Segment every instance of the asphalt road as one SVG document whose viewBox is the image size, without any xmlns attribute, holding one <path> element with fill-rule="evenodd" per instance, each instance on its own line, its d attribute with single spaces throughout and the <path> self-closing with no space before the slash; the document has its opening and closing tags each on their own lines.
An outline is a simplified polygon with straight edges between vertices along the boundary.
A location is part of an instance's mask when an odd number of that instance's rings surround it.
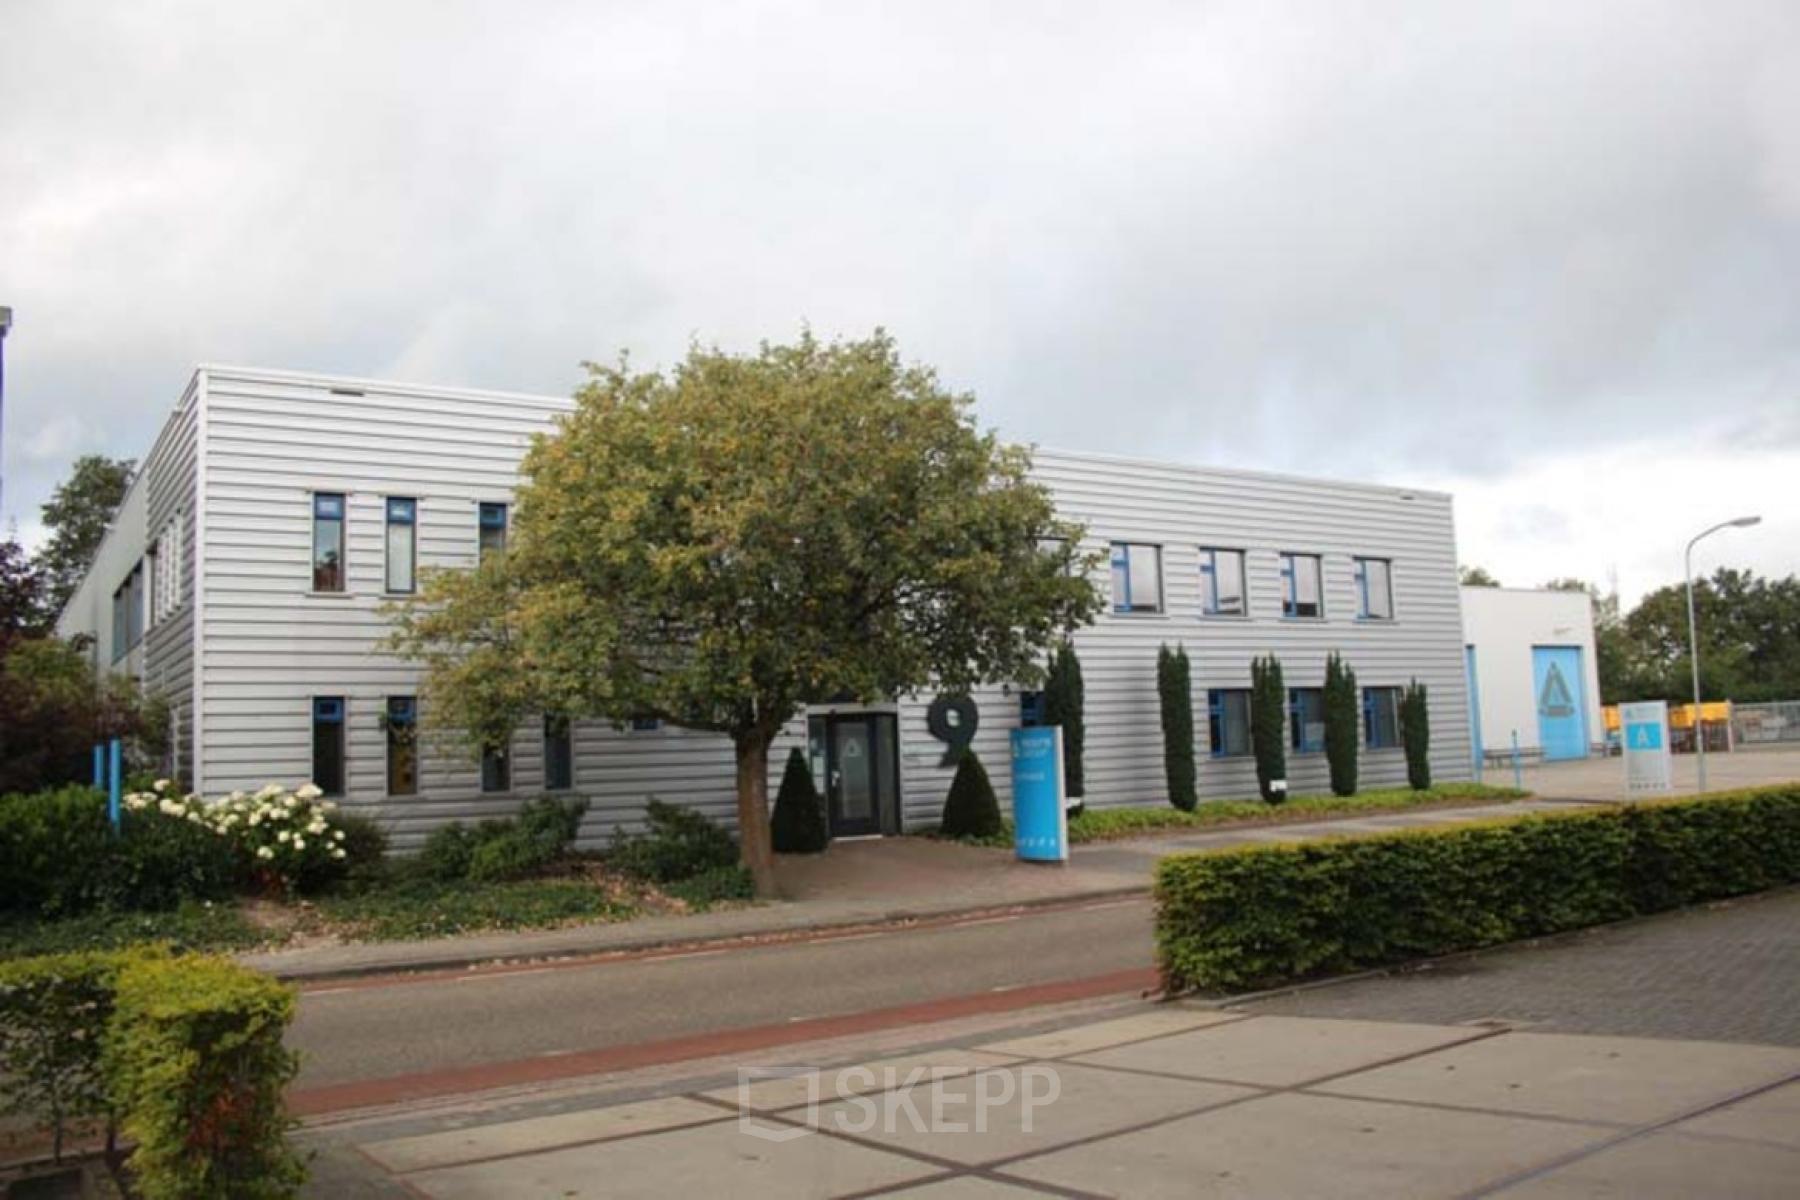
<svg viewBox="0 0 1800 1200">
<path fill-rule="evenodd" d="M 648 1042 L 786 1021 L 844 1014 L 1149 967 L 1153 962 L 1150 902 L 1145 898 L 1012 915 L 958 924 L 886 930 L 828 940 L 713 950 L 671 957 L 630 959 L 509 972 L 318 987 L 304 992 L 288 1043 L 302 1052 L 301 1089 Z"/>
</svg>

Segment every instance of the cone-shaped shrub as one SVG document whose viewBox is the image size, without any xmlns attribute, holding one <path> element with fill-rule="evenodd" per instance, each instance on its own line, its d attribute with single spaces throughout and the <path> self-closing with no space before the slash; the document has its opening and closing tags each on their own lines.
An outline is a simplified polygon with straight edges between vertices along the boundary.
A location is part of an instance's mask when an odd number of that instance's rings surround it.
<svg viewBox="0 0 1800 1200">
<path fill-rule="evenodd" d="M 793 748 L 787 760 L 771 820 L 772 848 L 779 853 L 816 853 L 827 849 L 830 838 L 824 803 L 816 788 L 804 755 L 799 748 Z"/>
<path fill-rule="evenodd" d="M 1430 734 L 1426 686 L 1414 679 L 1402 693 L 1399 715 L 1402 739 L 1407 762 L 1409 785 L 1416 790 L 1426 790 L 1432 785 L 1428 754 Z"/>
<path fill-rule="evenodd" d="M 1285 717 L 1287 701 L 1282 669 L 1278 659 L 1271 655 L 1252 660 L 1251 735 L 1260 792 L 1264 801 L 1275 805 L 1286 799 L 1285 787 L 1278 791 L 1274 785 L 1278 782 L 1285 784 Z"/>
<path fill-rule="evenodd" d="M 950 837 L 984 838 L 1000 835 L 1004 828 L 996 796 L 986 772 L 973 750 L 964 750 L 942 811 L 941 834 Z"/>
<path fill-rule="evenodd" d="M 1085 796 L 1083 760 L 1084 736 L 1084 686 L 1079 661 L 1071 643 L 1065 641 L 1052 653 L 1044 694 L 1044 719 L 1046 724 L 1062 727 L 1064 777 L 1067 797 L 1073 798 Z"/>
<path fill-rule="evenodd" d="M 1328 759 L 1332 792 L 1340 796 L 1350 796 L 1356 793 L 1360 731 L 1360 705 L 1355 674 L 1334 651 L 1327 659 L 1324 692 L 1325 750 Z"/>
<path fill-rule="evenodd" d="M 1166 775 L 1170 803 L 1182 811 L 1192 811 L 1197 806 L 1196 775 L 1190 665 L 1184 647 L 1179 646 L 1172 652 L 1165 644 L 1159 649 L 1157 675 Z"/>
</svg>

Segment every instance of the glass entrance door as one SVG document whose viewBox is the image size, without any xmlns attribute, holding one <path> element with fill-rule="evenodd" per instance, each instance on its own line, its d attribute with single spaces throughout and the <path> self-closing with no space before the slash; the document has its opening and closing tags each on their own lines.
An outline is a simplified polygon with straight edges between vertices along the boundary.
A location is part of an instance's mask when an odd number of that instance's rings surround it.
<svg viewBox="0 0 1800 1200">
<path fill-rule="evenodd" d="M 831 835 L 840 837 L 900 832 L 897 725 L 894 715 L 882 713 L 833 714 L 818 715 L 809 719 L 809 741 L 813 772 L 826 800 Z"/>
</svg>

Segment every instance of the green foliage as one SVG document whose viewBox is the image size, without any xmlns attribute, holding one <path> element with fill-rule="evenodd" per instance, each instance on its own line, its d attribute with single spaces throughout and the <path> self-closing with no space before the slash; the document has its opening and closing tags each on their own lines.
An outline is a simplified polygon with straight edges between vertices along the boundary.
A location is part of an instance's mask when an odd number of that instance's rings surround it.
<svg viewBox="0 0 1800 1200">
<path fill-rule="evenodd" d="M 635 878 L 658 885 L 693 879 L 708 872 L 733 865 L 738 861 L 738 846 L 730 834 L 696 810 L 666 803 L 652 797 L 645 808 L 646 831 L 633 836 L 617 831 L 607 859 L 612 865 Z"/>
<path fill-rule="evenodd" d="M 1498 588 L 1502 586 L 1498 580 L 1483 567 L 1463 565 L 1458 567 L 1459 581 L 1462 586 Z"/>
<path fill-rule="evenodd" d="M 49 537 L 35 559 L 47 582 L 47 606 L 52 613 L 60 610 L 74 592 L 104 538 L 106 529 L 127 491 L 135 468 L 134 460 L 117 460 L 98 455 L 85 455 L 74 461 L 68 478 L 58 486 L 40 512 Z"/>
<path fill-rule="evenodd" d="M 108 839 L 99 872 L 104 891 L 103 902 L 114 909 L 160 911 L 172 909 L 187 901 L 225 900 L 243 885 L 245 864 L 238 847 L 207 828 L 186 820 L 171 818 L 153 810 L 137 811 L 126 809 L 121 812 L 121 835 Z M 93 793 L 104 819 L 104 799 Z"/>
<path fill-rule="evenodd" d="M 715 866 L 692 877 L 667 884 L 663 889 L 669 895 L 685 902 L 694 910 L 702 911 L 720 903 L 747 900 L 754 897 L 754 880 L 740 862 L 724 866 Z"/>
<path fill-rule="evenodd" d="M 128 764 L 159 761 L 167 742 L 168 710 L 165 701 L 147 696 L 131 675 L 108 673 L 97 676 L 85 653 L 69 641 L 45 637 L 0 642 L 0 745 L 0 794 L 43 790 L 91 778 L 91 750 L 96 741 L 117 737 L 124 740 Z"/>
<path fill-rule="evenodd" d="M 527 878 L 540 872 L 571 853 L 589 802 L 583 798 L 540 797 L 524 804 L 513 818 L 486 820 L 472 828 L 457 821 L 429 832 L 414 869 L 425 876 L 439 881 L 469 880 L 488 883 Z"/>
<path fill-rule="evenodd" d="M 10 536 L 0 540 L 0 657 L 4 656 L 7 647 L 14 642 L 26 638 L 40 638 L 51 632 L 56 614 L 48 605 L 48 580 L 28 557 L 16 539 Z"/>
<path fill-rule="evenodd" d="M 1084 759 L 1085 737 L 1085 689 L 1079 659 L 1071 642 L 1065 639 L 1057 644 L 1052 653 L 1044 689 L 1044 723 L 1062 728 L 1063 758 L 1066 794 L 1070 799 L 1085 796 Z"/>
<path fill-rule="evenodd" d="M 346 812 L 340 809 L 332 815 L 331 823 L 335 829 L 341 829 L 345 835 L 340 844 L 345 853 L 344 868 L 347 875 L 353 878 L 375 872 L 385 860 L 389 843 L 387 833 L 374 819 L 363 815 Z"/>
<path fill-rule="evenodd" d="M 944 807 L 940 831 L 945 837 L 978 839 L 994 837 L 1005 829 L 995 793 L 984 767 L 973 750 L 965 750 L 960 758 Z"/>
<path fill-rule="evenodd" d="M 34 1126 L 52 1131 L 54 1157 L 60 1161 L 66 1132 L 71 1124 L 101 1119 L 109 1112 L 101 1059 L 102 1031 L 111 1018 L 116 977 L 123 959 L 112 954 L 70 953 L 0 963 L 0 1114 L 26 1117 Z"/>
<path fill-rule="evenodd" d="M 1049 491 L 1029 478 L 1030 454 L 977 431 L 970 398 L 945 391 L 928 368 L 903 365 L 893 340 L 880 330 L 866 340 L 822 344 L 810 335 L 739 356 L 697 346 L 671 375 L 596 365 L 554 432 L 536 437 L 525 458 L 509 552 L 477 571 L 429 574 L 417 603 L 395 608 L 394 649 L 427 665 L 423 707 L 433 722 L 491 745 L 539 711 L 624 720 L 643 714 L 733 738 L 739 770 L 738 818 L 745 857 L 763 891 L 772 887 L 766 789 L 768 745 L 811 697 L 902 695 L 928 685 L 954 693 L 992 682 L 1033 682 L 1045 648 L 1098 611 L 1100 600 L 1075 551 L 1082 530 L 1056 518 Z"/>
<path fill-rule="evenodd" d="M 1357 791 L 1358 758 L 1361 735 L 1360 697 L 1354 672 L 1335 652 L 1328 655 L 1323 692 L 1325 747 L 1328 763 L 1331 789 L 1338 796 L 1353 796 Z"/>
<path fill-rule="evenodd" d="M 105 883 L 96 869 L 109 854 L 111 838 L 104 795 L 87 787 L 67 787 L 58 790 L 0 796 L 0 910 L 39 912 L 50 916 L 85 911 L 105 899 Z"/>
<path fill-rule="evenodd" d="M 1159 959 L 1167 988 L 1238 989 L 1533 937 L 1800 881 L 1800 788 L 1788 786 L 1707 798 L 1527 817 L 1470 826 L 1172 856 L 1159 863 L 1155 886 Z"/>
<path fill-rule="evenodd" d="M 441 881 L 461 880 L 467 877 L 475 848 L 482 839 L 475 829 L 461 822 L 453 822 L 433 829 L 428 833 L 415 863 L 417 869 L 427 877 Z"/>
<path fill-rule="evenodd" d="M 304 1167 L 285 1137 L 290 1124 L 283 1102 L 283 1090 L 298 1069 L 298 1054 L 283 1046 L 283 1035 L 295 1012 L 295 994 L 289 987 L 223 959 L 200 956 L 130 958 L 117 973 L 114 1014 L 106 1038 L 104 1062 L 110 1096 L 122 1116 L 122 1129 L 137 1144 L 128 1163 L 136 1191 L 148 1200 L 293 1196 L 305 1178 Z"/>
<path fill-rule="evenodd" d="M 1260 793 L 1266 803 L 1280 804 L 1285 798 L 1286 762 L 1286 726 L 1287 693 L 1279 660 L 1271 655 L 1251 661 L 1251 736 Z M 1284 790 L 1277 790 L 1274 785 L 1278 780 L 1284 784 Z"/>
<path fill-rule="evenodd" d="M 1402 740 L 1406 757 L 1409 783 L 1414 789 L 1425 790 L 1431 786 L 1431 772 L 1429 760 L 1430 729 L 1426 686 L 1413 679 L 1402 693 L 1398 715 Z"/>
<path fill-rule="evenodd" d="M 1192 811 L 1197 803 L 1196 774 L 1190 664 L 1184 647 L 1180 645 L 1172 652 L 1165 644 L 1159 648 L 1157 667 L 1157 683 L 1163 739 L 1165 770 L 1170 803 L 1179 810 Z"/>
<path fill-rule="evenodd" d="M 269 935 L 249 924 L 235 904 L 189 901 L 174 910 L 151 912 L 98 909 L 75 916 L 47 919 L 24 913 L 0 915 L 0 959 L 81 951 L 115 950 L 152 943 L 164 944 L 175 950 L 230 950 L 251 948 L 267 941 Z"/>
<path fill-rule="evenodd" d="M 787 759 L 771 822 L 772 847 L 778 853 L 818 853 L 826 849 L 830 840 L 829 828 L 823 799 L 818 792 L 804 754 L 799 748 L 794 748 Z"/>
<path fill-rule="evenodd" d="M 320 897 L 316 902 L 318 913 L 346 938 L 372 941 L 431 938 L 487 931 L 550 927 L 576 921 L 621 921 L 637 914 L 635 906 L 610 896 L 587 879 L 555 878 L 479 884 L 461 878 L 445 881 L 403 872 L 381 883 Z"/>
</svg>

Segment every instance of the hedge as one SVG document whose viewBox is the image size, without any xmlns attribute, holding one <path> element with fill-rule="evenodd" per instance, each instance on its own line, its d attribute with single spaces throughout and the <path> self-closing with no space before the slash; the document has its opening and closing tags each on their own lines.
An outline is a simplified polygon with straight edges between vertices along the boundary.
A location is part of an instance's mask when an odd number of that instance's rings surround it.
<svg viewBox="0 0 1800 1200">
<path fill-rule="evenodd" d="M 1155 881 L 1157 954 L 1166 990 L 1243 989 L 1545 935 L 1800 881 L 1800 787 L 1788 786 L 1697 799 L 1636 804 L 1595 811 L 1548 814 L 1449 828 L 1171 856 L 1160 861 Z"/>
<path fill-rule="evenodd" d="M 150 1200 L 179 1197 L 283 1197 L 295 1194 L 305 1175 L 300 1161 L 287 1142 L 282 1092 L 297 1068 L 297 1056 L 281 1044 L 294 1010 L 294 993 L 284 985 L 221 958 L 143 950 L 46 956 L 0 963 L 0 1096 L 8 1111 L 25 1114 L 53 1131 L 58 1156 L 66 1126 L 113 1121 L 137 1144 L 128 1162 L 135 1194 Z"/>
</svg>

